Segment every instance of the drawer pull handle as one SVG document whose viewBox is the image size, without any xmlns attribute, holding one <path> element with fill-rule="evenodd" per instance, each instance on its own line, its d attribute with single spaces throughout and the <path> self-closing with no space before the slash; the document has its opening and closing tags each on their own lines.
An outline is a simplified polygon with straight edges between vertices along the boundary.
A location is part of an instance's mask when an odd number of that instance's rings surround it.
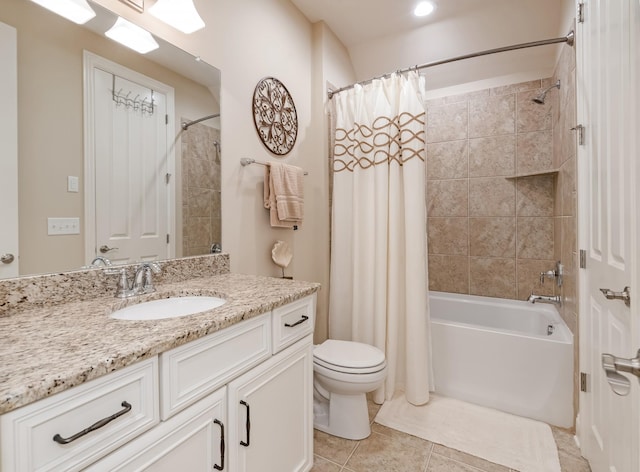
<svg viewBox="0 0 640 472">
<path fill-rule="evenodd" d="M 220 420 L 216 419 L 215 418 L 214 423 L 219 425 L 221 430 L 220 448 L 221 464 L 221 465 L 214 464 L 214 469 L 218 470 L 222 470 L 224 469 L 225 447 L 225 438 L 224 425 Z"/>
<path fill-rule="evenodd" d="M 308 320 L 309 318 L 308 316 L 304 315 L 302 315 L 302 318 L 296 322 L 292 324 L 287 323 L 286 322 L 284 326 L 287 327 L 294 327 Z"/>
<path fill-rule="evenodd" d="M 108 417 L 102 419 L 85 429 L 68 438 L 64 438 L 59 434 L 54 435 L 53 440 L 60 444 L 67 444 L 72 442 L 87 434 L 100 428 L 106 425 L 110 422 L 130 411 L 132 407 L 128 402 L 124 401 L 120 404 L 123 408 L 122 410 Z"/>
<path fill-rule="evenodd" d="M 245 406 L 247 411 L 246 423 L 245 427 L 246 431 L 246 442 L 242 441 L 240 441 L 240 445 L 241 445 L 245 447 L 249 447 L 250 443 L 250 407 L 248 403 L 242 400 L 241 399 L 240 404 Z"/>
</svg>

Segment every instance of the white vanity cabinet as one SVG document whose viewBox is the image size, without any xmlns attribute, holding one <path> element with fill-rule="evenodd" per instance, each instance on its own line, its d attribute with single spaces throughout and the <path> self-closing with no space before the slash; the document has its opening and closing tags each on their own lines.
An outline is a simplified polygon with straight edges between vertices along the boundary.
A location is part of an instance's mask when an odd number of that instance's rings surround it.
<svg viewBox="0 0 640 472">
<path fill-rule="evenodd" d="M 154 357 L 47 398 L 0 416 L 0 444 L 1 470 L 5 472 L 56 471 L 79 470 L 138 436 L 159 422 L 157 357 Z"/>
<path fill-rule="evenodd" d="M 159 425 L 89 467 L 89 471 L 145 471 L 160 472 L 181 470 L 209 472 L 215 470 L 234 472 L 305 472 L 311 469 L 313 462 L 313 399 L 312 334 L 315 316 L 315 294 L 205 337 L 160 355 L 160 375 L 161 421 Z M 275 340 L 272 332 L 281 325 L 282 329 Z"/>
<path fill-rule="evenodd" d="M 230 470 L 238 472 L 298 472 L 307 471 L 313 466 L 313 394 L 312 339 L 310 335 L 228 384 L 229 419 L 229 454 Z"/>
</svg>

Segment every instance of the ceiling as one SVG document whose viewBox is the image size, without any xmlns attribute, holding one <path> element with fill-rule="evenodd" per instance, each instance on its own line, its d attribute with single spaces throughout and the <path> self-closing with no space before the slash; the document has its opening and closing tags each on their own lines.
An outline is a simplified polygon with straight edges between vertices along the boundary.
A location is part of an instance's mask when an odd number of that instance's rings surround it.
<svg viewBox="0 0 640 472">
<path fill-rule="evenodd" d="M 357 80 L 363 80 L 398 69 L 455 56 L 503 46 L 564 36 L 568 33 L 573 15 L 573 0 L 433 0 L 437 8 L 432 15 L 417 19 L 412 13 L 417 0 L 290 0 L 311 22 L 324 21 L 346 47 L 352 60 Z M 499 54 L 483 60 L 464 61 L 465 65 L 438 67 L 439 71 L 432 73 L 433 86 L 444 87 L 500 75 L 527 74 L 548 74 L 555 66 L 559 48 L 554 45 L 529 50 Z"/>
</svg>

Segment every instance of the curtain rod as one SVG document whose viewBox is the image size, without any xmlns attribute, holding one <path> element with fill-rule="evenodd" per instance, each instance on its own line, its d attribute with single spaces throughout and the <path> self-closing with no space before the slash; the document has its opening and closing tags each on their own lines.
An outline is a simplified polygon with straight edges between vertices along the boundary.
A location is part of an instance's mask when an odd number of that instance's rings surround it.
<svg viewBox="0 0 640 472">
<path fill-rule="evenodd" d="M 182 122 L 181 126 L 183 130 L 187 130 L 190 125 L 196 124 L 209 119 L 215 118 L 220 116 L 220 112 L 215 114 L 209 115 L 196 120 L 191 121 L 187 122 Z"/>
<path fill-rule="evenodd" d="M 474 53 L 454 57 L 414 66 L 396 71 L 395 73 L 403 73 L 413 71 L 467 59 L 498 53 L 521 49 L 561 43 L 566 43 L 573 47 L 575 36 L 573 29 L 566 36 L 562 37 L 532 42 L 518 44 L 509 46 L 491 49 Z M 352 88 L 358 84 L 362 85 L 370 83 L 376 79 L 387 78 L 394 73 L 391 73 L 376 77 L 334 90 L 327 90 L 328 99 L 332 99 L 335 94 Z"/>
</svg>

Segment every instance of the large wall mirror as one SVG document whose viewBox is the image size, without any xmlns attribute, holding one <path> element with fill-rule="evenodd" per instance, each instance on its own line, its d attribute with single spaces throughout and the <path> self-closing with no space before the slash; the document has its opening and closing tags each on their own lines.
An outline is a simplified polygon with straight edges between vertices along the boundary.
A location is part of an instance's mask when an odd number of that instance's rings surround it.
<svg viewBox="0 0 640 472">
<path fill-rule="evenodd" d="M 208 253 L 221 237 L 220 206 L 220 70 L 157 38 L 160 48 L 143 56 L 105 37 L 104 32 L 115 23 L 117 16 L 99 5 L 90 3 L 97 16 L 81 27 L 27 0 L 3 0 L 0 6 L 0 22 L 16 30 L 17 55 L 13 67 L 17 73 L 17 96 L 18 228 L 4 226 L 3 233 L 17 229 L 19 248 L 16 260 L 19 276 L 74 270 L 88 265 L 92 256 L 102 256 L 123 262 L 152 258 L 177 257 Z M 148 181 L 139 180 L 127 165 L 111 163 L 106 167 L 86 159 L 89 153 L 92 159 L 103 159 L 111 148 L 129 149 L 129 159 L 135 162 L 148 146 L 149 139 L 140 139 L 141 132 L 135 123 L 126 125 L 115 138 L 111 130 L 129 122 L 127 117 L 111 116 L 103 119 L 86 93 L 87 83 L 94 83 L 87 73 L 88 56 L 98 68 L 105 64 L 114 65 L 101 80 L 114 101 L 120 100 L 117 111 L 127 110 L 127 102 L 138 111 L 147 99 L 145 89 L 154 93 L 155 108 L 168 123 L 163 140 L 166 144 L 157 162 L 169 163 L 169 167 L 142 166 L 142 172 L 151 172 L 168 187 L 166 206 L 162 211 L 167 220 L 161 235 L 165 246 L 159 255 L 142 255 L 130 260 L 121 256 L 119 246 L 126 246 L 126 237 L 105 239 L 96 228 L 99 223 L 125 221 L 118 230 L 125 235 L 130 228 L 122 228 L 132 221 L 149 219 L 149 208 L 136 215 L 137 197 L 129 191 L 138 184 L 143 195 L 150 193 Z M 112 197 L 108 205 L 95 212 L 100 188 L 111 188 Z M 172 105 L 162 108 L 155 82 L 170 91 Z M 131 176 L 129 184 L 114 183 L 113 176 Z M 152 86 L 140 89 L 137 76 L 147 78 Z M 127 208 L 131 213 L 123 220 L 119 212 Z M 8 211 L 6 202 L 0 201 L 2 212 Z M 185 128 L 181 124 L 204 119 Z M 74 234 L 50 234 L 56 232 L 69 232 Z"/>
</svg>

